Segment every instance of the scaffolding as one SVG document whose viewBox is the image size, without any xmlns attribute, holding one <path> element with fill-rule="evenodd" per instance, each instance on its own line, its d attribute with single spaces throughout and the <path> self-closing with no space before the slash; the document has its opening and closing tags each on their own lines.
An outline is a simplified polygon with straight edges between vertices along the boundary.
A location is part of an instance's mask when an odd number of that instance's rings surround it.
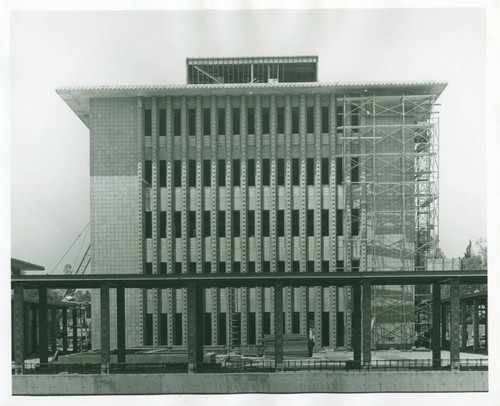
<svg viewBox="0 0 500 406">
<path fill-rule="evenodd" d="M 438 121 L 435 109 L 435 95 L 362 96 L 352 97 L 346 95 L 339 100 L 338 111 L 338 133 L 344 178 L 339 195 L 343 198 L 344 210 L 343 260 L 345 271 L 375 272 L 380 271 L 406 271 L 425 270 L 426 257 L 435 249 L 438 232 Z M 398 294 L 399 287 L 387 288 L 375 287 L 373 294 L 374 321 L 373 332 L 375 348 L 394 347 L 406 347 L 429 329 L 430 289 L 407 286 L 402 288 L 402 293 Z"/>
</svg>

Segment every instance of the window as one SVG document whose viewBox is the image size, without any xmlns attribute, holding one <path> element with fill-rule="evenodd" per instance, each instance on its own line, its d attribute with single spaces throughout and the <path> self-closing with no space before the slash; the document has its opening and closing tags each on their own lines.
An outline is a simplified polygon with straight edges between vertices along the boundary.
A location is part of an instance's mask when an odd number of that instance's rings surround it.
<svg viewBox="0 0 500 406">
<path fill-rule="evenodd" d="M 194 160 L 189 160 L 189 186 L 192 187 L 196 187 L 196 161 Z"/>
<path fill-rule="evenodd" d="M 263 134 L 269 134 L 270 132 L 270 121 L 269 112 L 270 114 L 269 108 L 265 107 L 267 108 L 262 108 L 262 128 Z"/>
<path fill-rule="evenodd" d="M 211 133 L 210 111 L 210 109 L 208 108 L 204 108 L 203 111 L 203 134 L 206 135 L 210 135 Z"/>
<path fill-rule="evenodd" d="M 351 111 L 351 126 L 359 126 L 359 115 L 358 110 L 359 112 L 358 106 L 354 105 L 352 105 L 351 108 L 350 113 Z M 357 129 L 356 129 L 352 131 L 357 131 Z"/>
<path fill-rule="evenodd" d="M 321 264 L 321 272 L 325 273 L 329 272 L 329 261 L 322 261 Z"/>
<path fill-rule="evenodd" d="M 300 262 L 298 261 L 293 261 L 292 264 L 292 272 L 298 272 L 296 273 L 300 272 Z"/>
<path fill-rule="evenodd" d="M 188 237 L 192 238 L 195 237 L 196 237 L 196 212 L 192 211 L 188 212 Z"/>
<path fill-rule="evenodd" d="M 249 262 L 248 265 L 248 273 L 255 273 L 255 262 Z"/>
<path fill-rule="evenodd" d="M 188 109 L 188 135 L 192 136 L 195 135 L 196 135 L 196 111 L 197 110 L 189 108 L 191 109 Z"/>
<path fill-rule="evenodd" d="M 150 212 L 145 212 L 145 238 L 152 238 L 152 213 Z"/>
<path fill-rule="evenodd" d="M 164 160 L 160 160 L 159 163 L 160 168 L 159 185 L 161 187 L 166 187 L 167 180 L 166 165 L 166 161 Z"/>
<path fill-rule="evenodd" d="M 166 238 L 166 213 L 165 211 L 161 211 L 160 214 L 160 238 Z"/>
<path fill-rule="evenodd" d="M 181 274 L 182 272 L 182 264 L 180 262 L 176 262 L 174 265 L 174 273 L 177 274 Z"/>
<path fill-rule="evenodd" d="M 314 210 L 307 210 L 307 236 L 314 236 Z"/>
<path fill-rule="evenodd" d="M 357 208 L 353 208 L 351 211 L 351 235 L 354 236 L 358 236 L 359 234 L 359 226 L 360 214 L 360 210 Z"/>
<path fill-rule="evenodd" d="M 263 212 L 262 210 L 262 229 L 263 237 L 269 237 L 269 212 L 268 210 L 264 210 Z"/>
<path fill-rule="evenodd" d="M 315 270 L 315 265 L 314 261 L 307 261 L 306 270 L 309 273 L 313 273 Z"/>
<path fill-rule="evenodd" d="M 281 186 L 283 186 L 285 183 L 285 170 L 284 159 L 278 159 L 277 162 L 277 184 Z"/>
<path fill-rule="evenodd" d="M 203 265 L 203 273 L 210 274 L 211 272 L 211 262 L 204 262 Z"/>
<path fill-rule="evenodd" d="M 174 136 L 180 136 L 181 134 L 181 110 L 178 108 L 174 108 L 173 111 L 173 116 L 174 132 Z"/>
<path fill-rule="evenodd" d="M 232 212 L 233 216 L 233 228 L 233 237 L 240 237 L 240 211 L 236 210 L 235 210 Z"/>
<path fill-rule="evenodd" d="M 337 236 L 343 236 L 343 209 L 337 209 L 336 212 L 336 232 Z"/>
<path fill-rule="evenodd" d="M 343 106 L 337 106 L 336 116 L 337 126 L 338 127 L 343 127 L 344 125 L 344 121 Z"/>
<path fill-rule="evenodd" d="M 329 131 L 329 107 L 327 106 L 323 106 L 321 109 L 321 132 L 324 133 L 328 133 Z"/>
<path fill-rule="evenodd" d="M 175 211 L 174 214 L 174 222 L 175 238 L 181 238 L 182 236 L 182 221 L 181 212 L 179 211 Z"/>
<path fill-rule="evenodd" d="M 359 157 L 351 157 L 351 182 L 358 182 L 360 181 L 359 174 Z"/>
<path fill-rule="evenodd" d="M 238 108 L 233 108 L 233 115 L 232 119 L 233 127 L 233 134 L 236 135 L 240 134 L 240 109 Z"/>
<path fill-rule="evenodd" d="M 351 262 L 351 271 L 354 272 L 359 272 L 360 262 L 360 260 L 358 259 L 352 259 Z"/>
<path fill-rule="evenodd" d="M 270 262 L 268 261 L 264 261 L 263 263 L 263 267 L 262 272 L 265 273 L 270 273 Z"/>
<path fill-rule="evenodd" d="M 150 186 L 152 183 L 152 161 L 150 160 L 146 160 L 145 163 L 145 170 L 144 179 Z"/>
<path fill-rule="evenodd" d="M 219 270 L 218 268 L 219 273 L 223 273 L 222 274 L 226 273 L 226 263 L 224 262 L 219 262 L 218 266 Z"/>
<path fill-rule="evenodd" d="M 293 107 L 292 110 L 292 133 L 297 134 L 299 133 L 299 108 L 297 107 Z"/>
<path fill-rule="evenodd" d="M 161 262 L 160 265 L 160 274 L 166 274 L 167 272 L 167 263 L 165 262 Z"/>
<path fill-rule="evenodd" d="M 166 110 L 164 109 L 160 109 L 159 112 L 159 135 L 162 136 L 166 136 L 167 131 L 166 124 Z"/>
<path fill-rule="evenodd" d="M 315 176 L 314 160 L 313 158 L 307 158 L 307 185 L 314 185 L 314 174 Z"/>
<path fill-rule="evenodd" d="M 322 213 L 321 218 L 321 235 L 324 237 L 329 235 L 329 210 L 325 209 L 324 209 L 320 212 Z"/>
<path fill-rule="evenodd" d="M 233 267 L 232 272 L 235 273 L 240 273 L 241 271 L 241 267 L 240 262 L 233 262 Z"/>
<path fill-rule="evenodd" d="M 145 265 L 145 274 L 152 274 L 152 270 L 153 266 L 151 265 L 154 265 L 150 262 L 146 262 Z"/>
<path fill-rule="evenodd" d="M 203 181 L 204 186 L 210 186 L 211 184 L 211 161 L 209 160 L 204 160 L 204 168 L 203 175 L 204 183 Z"/>
<path fill-rule="evenodd" d="M 226 179 L 225 174 L 226 176 L 225 164 L 225 160 L 223 159 L 219 159 L 218 162 L 218 185 L 221 186 L 226 186 Z"/>
<path fill-rule="evenodd" d="M 292 185 L 300 185 L 300 163 L 298 158 L 293 158 L 292 161 Z"/>
<path fill-rule="evenodd" d="M 247 111 L 247 128 L 248 134 L 254 134 L 255 132 L 255 116 L 254 109 L 252 108 L 248 108 Z"/>
<path fill-rule="evenodd" d="M 278 267 L 277 272 L 282 273 L 286 272 L 285 271 L 285 262 L 283 261 L 278 261 Z"/>
<path fill-rule="evenodd" d="M 341 185 L 344 181 L 343 170 L 343 158 L 339 157 L 337 157 L 336 160 L 336 183 L 337 185 Z"/>
<path fill-rule="evenodd" d="M 307 133 L 311 134 L 314 133 L 314 108 L 312 107 L 307 107 L 306 110 L 306 117 Z"/>
<path fill-rule="evenodd" d="M 255 212 L 250 210 L 246 213 L 248 213 L 248 220 L 247 227 L 248 237 L 254 237 L 255 235 Z"/>
<path fill-rule="evenodd" d="M 249 161 L 248 159 L 248 186 L 255 186 L 255 161 L 254 159 L 250 159 Z"/>
<path fill-rule="evenodd" d="M 284 232 L 284 210 L 278 210 L 277 227 L 277 231 L 278 237 L 284 236 L 285 233 Z"/>
<path fill-rule="evenodd" d="M 225 212 L 223 211 L 219 211 L 218 216 L 218 229 L 219 237 L 224 237 L 226 236 L 225 229 Z"/>
<path fill-rule="evenodd" d="M 321 165 L 321 181 L 322 185 L 328 185 L 329 183 L 329 159 L 327 158 L 322 158 Z"/>
<path fill-rule="evenodd" d="M 241 178 L 240 171 L 240 160 L 238 159 L 234 159 L 233 162 L 233 169 L 232 173 L 233 179 L 233 186 L 240 186 L 240 176 Z"/>
<path fill-rule="evenodd" d="M 262 162 L 262 182 L 263 186 L 269 186 L 270 178 L 270 160 L 268 159 L 263 159 Z"/>
<path fill-rule="evenodd" d="M 203 214 L 203 235 L 204 237 L 208 237 L 211 236 L 211 215 L 210 211 L 204 211 Z"/>
<path fill-rule="evenodd" d="M 285 115 L 284 108 L 282 107 L 278 107 L 277 112 L 277 133 L 280 134 L 284 134 L 285 120 Z"/>
<path fill-rule="evenodd" d="M 144 112 L 145 130 L 145 136 L 151 136 L 152 134 L 152 112 L 150 109 L 146 109 Z"/>
<path fill-rule="evenodd" d="M 220 135 L 224 135 L 226 130 L 225 125 L 225 108 L 219 108 L 217 109 L 218 113 L 218 134 Z"/>
<path fill-rule="evenodd" d="M 292 210 L 291 229 L 292 227 L 292 236 L 299 236 L 300 234 L 300 215 L 299 210 Z"/>
<path fill-rule="evenodd" d="M 174 163 L 174 186 L 176 187 L 180 187 L 182 184 L 182 168 L 181 161 L 179 160 L 175 160 Z"/>
</svg>

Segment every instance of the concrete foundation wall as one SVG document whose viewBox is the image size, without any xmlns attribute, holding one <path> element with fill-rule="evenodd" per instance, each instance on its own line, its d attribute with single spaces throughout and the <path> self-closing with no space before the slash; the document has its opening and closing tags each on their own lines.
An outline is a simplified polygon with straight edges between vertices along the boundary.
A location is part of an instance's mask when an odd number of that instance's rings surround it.
<svg viewBox="0 0 500 406">
<path fill-rule="evenodd" d="M 20 375 L 12 377 L 13 383 L 12 390 L 14 395 L 57 395 L 84 394 L 89 395 L 112 394 L 179 394 L 183 393 L 198 394 L 247 393 L 311 393 L 315 392 L 332 393 L 409 392 L 448 392 L 457 391 L 464 392 L 475 391 L 479 392 L 488 391 L 488 371 L 462 372 L 408 372 L 396 371 L 392 372 L 283 373 L 221 374 L 151 374 L 129 375 L 78 375 L 36 376 Z"/>
</svg>

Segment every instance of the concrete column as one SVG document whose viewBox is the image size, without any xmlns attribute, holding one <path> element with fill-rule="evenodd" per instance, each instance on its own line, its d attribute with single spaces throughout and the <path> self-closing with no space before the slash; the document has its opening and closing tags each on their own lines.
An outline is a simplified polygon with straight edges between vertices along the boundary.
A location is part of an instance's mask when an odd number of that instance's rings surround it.
<svg viewBox="0 0 500 406">
<path fill-rule="evenodd" d="M 441 342 L 440 338 L 441 328 L 441 285 L 438 283 L 434 283 L 432 286 L 432 322 L 431 341 L 431 345 L 433 364 L 433 368 L 439 368 L 441 364 Z"/>
<path fill-rule="evenodd" d="M 203 362 L 203 300 L 199 299 L 203 297 L 203 289 L 197 284 L 189 281 L 187 289 L 187 324 L 188 332 L 187 336 L 188 352 L 188 373 L 195 373 L 197 369 L 197 365 Z"/>
<path fill-rule="evenodd" d="M 63 349 L 63 353 L 67 353 L 68 348 L 68 344 L 67 325 L 67 308 L 65 307 L 61 309 L 62 313 L 62 329 Z"/>
<path fill-rule="evenodd" d="M 73 307 L 72 312 L 72 336 L 73 352 L 77 352 L 78 340 L 78 316 L 77 309 Z"/>
<path fill-rule="evenodd" d="M 461 313 L 461 346 L 462 350 L 465 350 L 467 343 L 467 305 L 466 301 L 462 300 L 460 303 Z"/>
<path fill-rule="evenodd" d="M 43 287 L 44 288 L 39 288 L 39 348 L 40 364 L 48 364 L 48 317 L 47 294 L 47 288 Z"/>
<path fill-rule="evenodd" d="M 57 349 L 57 340 L 56 342 L 57 336 L 56 334 L 57 330 L 57 322 L 56 324 L 57 308 L 55 307 L 50 307 L 50 320 L 51 318 L 50 327 L 50 332 L 51 352 L 54 354 Z"/>
<path fill-rule="evenodd" d="M 361 335 L 361 285 L 353 285 L 352 290 L 353 294 L 352 309 L 352 338 L 353 358 L 356 365 L 359 365 L 361 362 L 361 342 L 362 344 Z"/>
<path fill-rule="evenodd" d="M 478 299 L 473 299 L 473 315 L 472 319 L 473 327 L 473 351 L 475 352 L 479 351 L 480 347 L 479 340 L 479 304 Z"/>
<path fill-rule="evenodd" d="M 25 339 L 24 334 L 25 325 L 24 308 L 24 287 L 22 283 L 14 285 L 13 323 L 13 337 L 15 369 L 16 374 L 22 374 L 24 367 L 24 362 L 25 352 L 24 343 Z"/>
<path fill-rule="evenodd" d="M 116 287 L 117 313 L 117 363 L 126 363 L 126 347 L 125 310 L 125 287 Z"/>
<path fill-rule="evenodd" d="M 275 347 L 275 368 L 278 372 L 283 370 L 284 349 L 283 348 L 283 288 L 282 284 L 278 282 L 274 287 L 274 311 L 275 323 L 274 327 Z"/>
<path fill-rule="evenodd" d="M 371 281 L 367 280 L 363 282 L 362 291 L 362 345 L 363 365 L 369 365 L 371 362 L 371 320 L 372 316 L 371 301 Z"/>
<path fill-rule="evenodd" d="M 109 374 L 110 358 L 110 308 L 109 306 L 110 302 L 109 285 L 105 284 L 100 285 L 100 293 L 101 307 L 100 311 L 101 319 L 101 373 L 105 374 Z"/>
<path fill-rule="evenodd" d="M 460 301 L 459 297 L 460 293 L 459 289 L 460 287 L 459 281 L 457 278 L 453 278 L 450 283 L 450 330 L 449 334 L 450 338 L 450 358 L 452 369 L 458 369 L 460 361 L 459 333 L 460 321 Z"/>
</svg>

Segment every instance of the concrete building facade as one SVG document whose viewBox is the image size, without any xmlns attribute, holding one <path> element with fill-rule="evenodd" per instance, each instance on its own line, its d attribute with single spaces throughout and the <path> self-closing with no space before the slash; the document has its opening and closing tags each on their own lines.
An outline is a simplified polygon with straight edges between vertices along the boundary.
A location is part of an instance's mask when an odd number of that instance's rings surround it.
<svg viewBox="0 0 500 406">
<path fill-rule="evenodd" d="M 434 103 L 447 84 L 439 82 L 385 83 L 323 83 L 317 81 L 317 57 L 289 57 L 281 58 L 187 59 L 187 85 L 62 88 L 57 92 L 90 129 L 91 220 L 92 272 L 97 274 L 355 272 L 400 271 L 424 270 L 427 254 L 433 250 L 438 230 L 437 207 L 437 122 Z M 273 288 L 213 288 L 204 292 L 204 344 L 232 346 L 257 344 L 274 331 Z M 284 287 L 284 333 L 309 335 L 317 347 L 351 348 L 352 287 L 309 288 Z M 126 347 L 145 345 L 187 345 L 186 289 L 126 290 Z M 380 348 L 412 345 L 419 330 L 414 307 L 419 294 L 409 287 L 374 287 L 372 295 L 374 344 Z M 95 331 L 99 331 L 99 295 L 92 295 L 92 323 Z M 100 334 L 92 334 L 93 348 L 100 348 Z M 113 305 L 117 298 L 111 297 L 111 324 L 113 333 Z M 116 346 L 116 336 L 111 336 L 111 346 Z"/>
</svg>

